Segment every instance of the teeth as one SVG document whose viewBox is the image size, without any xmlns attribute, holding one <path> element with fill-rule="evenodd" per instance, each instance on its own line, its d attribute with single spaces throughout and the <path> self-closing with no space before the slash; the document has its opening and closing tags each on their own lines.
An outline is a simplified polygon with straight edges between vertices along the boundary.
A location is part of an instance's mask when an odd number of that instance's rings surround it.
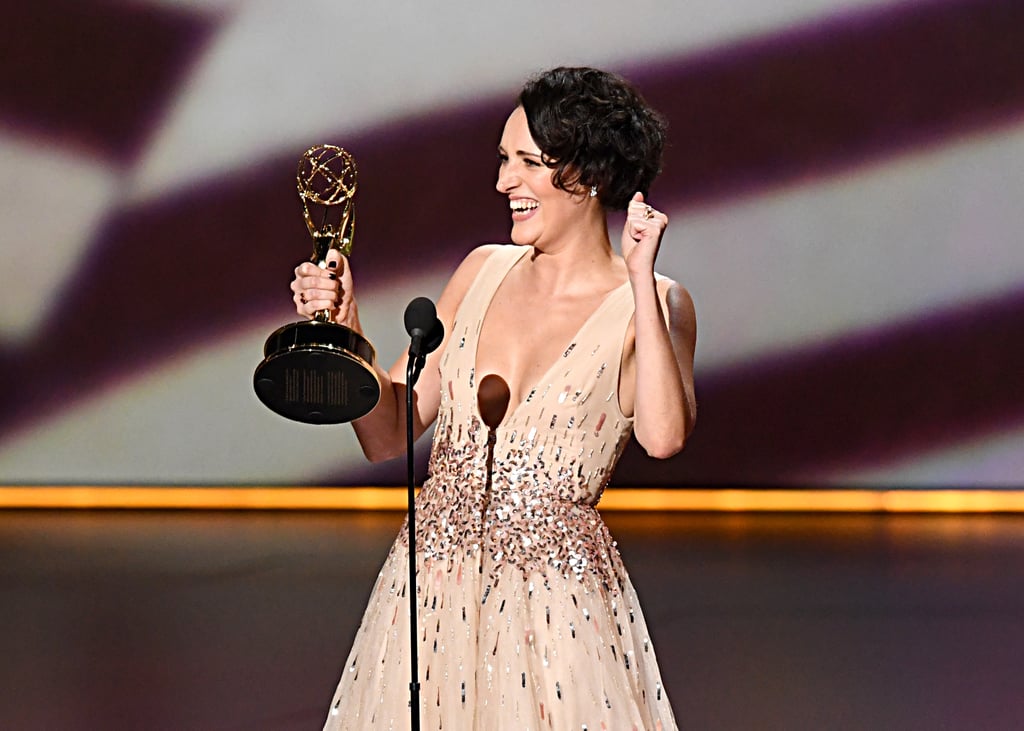
<svg viewBox="0 0 1024 731">
<path fill-rule="evenodd" d="M 538 207 L 538 203 L 535 201 L 521 199 L 519 200 L 514 200 L 510 201 L 510 207 L 513 212 L 521 212 L 534 209 Z"/>
</svg>

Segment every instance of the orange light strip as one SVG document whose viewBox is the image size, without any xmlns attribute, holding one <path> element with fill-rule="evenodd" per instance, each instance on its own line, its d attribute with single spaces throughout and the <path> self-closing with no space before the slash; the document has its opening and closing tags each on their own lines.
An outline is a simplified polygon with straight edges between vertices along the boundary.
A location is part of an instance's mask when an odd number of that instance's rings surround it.
<svg viewBox="0 0 1024 731">
<path fill-rule="evenodd" d="M 1016 513 L 1024 513 L 1024 490 L 860 490 L 612 489 L 606 492 L 600 503 L 601 510 L 642 511 L 749 512 Z M 400 487 L 289 488 L 271 487 L 211 487 L 11 486 L 0 488 L 0 509 L 185 509 L 208 510 L 405 510 L 406 490 Z"/>
</svg>

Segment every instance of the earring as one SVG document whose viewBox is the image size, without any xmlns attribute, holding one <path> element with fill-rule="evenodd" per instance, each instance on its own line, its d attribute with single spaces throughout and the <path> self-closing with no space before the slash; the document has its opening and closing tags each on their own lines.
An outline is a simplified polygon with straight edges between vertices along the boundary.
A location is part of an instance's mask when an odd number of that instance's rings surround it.
<svg viewBox="0 0 1024 731">
<path fill-rule="evenodd" d="M 597 186 L 593 185 L 590 190 L 589 195 L 591 197 L 596 197 L 597 195 Z"/>
</svg>

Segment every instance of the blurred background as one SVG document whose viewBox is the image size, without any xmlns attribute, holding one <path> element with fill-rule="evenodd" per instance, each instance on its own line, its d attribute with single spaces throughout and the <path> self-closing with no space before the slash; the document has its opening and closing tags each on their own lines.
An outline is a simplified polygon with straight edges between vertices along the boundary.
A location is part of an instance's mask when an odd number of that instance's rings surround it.
<svg viewBox="0 0 1024 731">
<path fill-rule="evenodd" d="M 563 4 L 524 0 L 515 4 L 238 0 L 40 0 L 7 6 L 0 34 L 0 384 L 0 484 L 170 484 L 321 485 L 402 484 L 403 464 L 365 465 L 348 427 L 301 426 L 276 416 L 257 402 L 250 382 L 267 334 L 295 318 L 288 287 L 293 267 L 311 252 L 293 179 L 299 154 L 315 143 L 340 144 L 355 154 L 360 170 L 354 267 L 364 325 L 386 366 L 404 351 L 403 307 L 415 296 L 436 297 L 453 267 L 476 244 L 508 240 L 508 207 L 493 189 L 499 133 L 525 78 L 554 64 L 593 65 L 625 74 L 669 120 L 671 146 L 650 198 L 672 218 L 657 268 L 688 286 L 698 312 L 697 384 L 701 415 L 691 443 L 679 457 L 659 464 L 630 449 L 618 481 L 633 485 L 1011 488 L 1024 483 L 1024 205 L 1024 6 L 1017 0 L 758 0 Z"/>
<path fill-rule="evenodd" d="M 401 314 L 412 297 L 437 297 L 452 269 L 474 245 L 508 240 L 508 206 L 494 190 L 499 133 L 525 78 L 557 64 L 594 65 L 624 74 L 669 119 L 671 145 L 650 199 L 672 219 L 657 268 L 688 286 L 698 311 L 698 427 L 681 456 L 658 463 L 629 448 L 615 480 L 624 487 L 965 488 L 1007 495 L 1024 485 L 1024 8 L 1020 0 L 720 0 L 542 3 L 221 0 L 39 0 L 5 4 L 0 48 L 0 485 L 66 485 L 331 486 L 404 484 L 403 461 L 367 466 L 348 427 L 310 427 L 279 418 L 256 401 L 251 380 L 267 335 L 295 318 L 288 287 L 294 267 L 312 251 L 295 188 L 297 158 L 311 145 L 331 142 L 351 150 L 360 168 L 354 267 L 362 320 L 385 365 L 408 347 Z M 908 515 L 864 514 L 608 513 L 642 601 L 679 721 L 689 729 L 1024 729 L 1019 677 L 1024 647 L 1024 543 L 1020 515 Z M 14 729 L 318 729 L 381 561 L 403 518 L 399 511 L 22 511 L 0 510 L 0 727 Z"/>
</svg>

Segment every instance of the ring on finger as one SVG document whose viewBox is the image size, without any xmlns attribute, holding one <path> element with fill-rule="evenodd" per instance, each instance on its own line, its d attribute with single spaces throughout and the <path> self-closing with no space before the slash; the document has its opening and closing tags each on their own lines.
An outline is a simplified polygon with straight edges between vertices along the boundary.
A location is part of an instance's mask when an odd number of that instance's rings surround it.
<svg viewBox="0 0 1024 731">
<path fill-rule="evenodd" d="M 654 211 L 653 206 L 647 205 L 644 212 L 644 216 L 643 216 L 645 220 L 650 220 L 654 216 Z"/>
</svg>

